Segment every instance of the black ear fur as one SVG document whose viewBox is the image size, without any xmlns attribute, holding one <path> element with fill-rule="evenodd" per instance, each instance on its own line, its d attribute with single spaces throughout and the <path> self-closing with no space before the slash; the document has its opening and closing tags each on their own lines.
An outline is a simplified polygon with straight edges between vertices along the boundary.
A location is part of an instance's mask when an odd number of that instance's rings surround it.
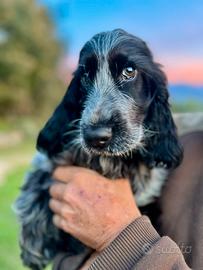
<svg viewBox="0 0 203 270">
<path fill-rule="evenodd" d="M 157 166 L 170 168 L 174 168 L 179 165 L 182 159 L 183 153 L 182 147 L 178 139 L 176 127 L 173 120 L 168 101 L 168 96 L 167 83 L 165 75 L 159 68 L 156 64 L 155 73 L 152 77 L 156 79 L 152 82 L 153 94 L 153 98 L 149 107 L 147 115 L 144 122 L 145 127 L 153 132 L 146 140 L 145 147 L 146 151 L 142 151 L 142 155 L 145 161 L 151 167 Z"/>
<path fill-rule="evenodd" d="M 64 132 L 67 124 L 76 119 L 80 117 L 79 101 L 81 97 L 80 96 L 80 85 L 79 74 L 75 73 L 75 75 L 70 84 L 66 93 L 61 102 L 55 110 L 53 114 L 44 127 L 40 132 L 38 136 L 37 143 L 37 149 L 42 152 L 44 152 L 50 157 L 60 152 L 61 152 L 63 139 L 62 138 Z"/>
</svg>

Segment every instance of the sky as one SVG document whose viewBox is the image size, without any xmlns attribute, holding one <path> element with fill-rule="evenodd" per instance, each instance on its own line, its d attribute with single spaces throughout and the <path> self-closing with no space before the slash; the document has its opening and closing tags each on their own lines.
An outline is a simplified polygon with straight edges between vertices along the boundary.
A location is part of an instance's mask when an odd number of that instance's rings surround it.
<svg viewBox="0 0 203 270">
<path fill-rule="evenodd" d="M 79 52 L 85 42 L 95 34 L 102 31 L 111 30 L 115 28 L 122 28 L 146 41 L 153 53 L 156 61 L 162 64 L 165 71 L 171 84 L 184 84 L 196 86 L 203 86 L 203 0 L 178 0 L 176 1 L 162 0 L 70 0 L 40 0 L 44 5 L 48 7 L 49 13 L 55 22 L 56 28 L 56 35 L 65 45 L 67 52 L 68 65 L 75 66 L 78 59 Z"/>
</svg>

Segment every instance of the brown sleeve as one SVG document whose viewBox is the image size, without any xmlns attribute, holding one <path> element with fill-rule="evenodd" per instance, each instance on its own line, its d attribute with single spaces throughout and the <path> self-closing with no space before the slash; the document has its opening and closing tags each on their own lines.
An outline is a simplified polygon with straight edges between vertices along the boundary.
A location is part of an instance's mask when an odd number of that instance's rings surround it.
<svg viewBox="0 0 203 270">
<path fill-rule="evenodd" d="M 124 270 L 128 269 L 130 270 L 134 269 L 139 270 L 147 269 L 154 270 L 164 269 L 167 270 L 171 269 L 182 270 L 190 269 L 186 264 L 184 260 L 183 256 L 179 248 L 170 238 L 166 237 L 161 238 L 152 225 L 150 221 L 146 216 L 142 216 L 134 221 L 124 229 L 114 241 L 103 251 L 96 258 L 89 268 L 88 270 L 104 270 L 108 269 L 115 270 Z"/>
<path fill-rule="evenodd" d="M 132 269 L 141 270 L 145 269 L 156 270 L 162 269 L 169 270 L 186 270 L 190 269 L 186 264 L 179 248 L 170 238 L 166 237 L 161 238 L 152 225 L 150 221 L 146 216 L 142 216 L 134 221 L 124 229 L 110 245 L 97 256 L 91 265 L 88 270 L 134 270 Z M 71 257 L 66 254 L 60 254 L 55 258 L 53 270 L 74 270 L 79 269 L 88 258 L 89 258 L 90 254 L 87 249 L 86 253 L 76 256 Z"/>
</svg>

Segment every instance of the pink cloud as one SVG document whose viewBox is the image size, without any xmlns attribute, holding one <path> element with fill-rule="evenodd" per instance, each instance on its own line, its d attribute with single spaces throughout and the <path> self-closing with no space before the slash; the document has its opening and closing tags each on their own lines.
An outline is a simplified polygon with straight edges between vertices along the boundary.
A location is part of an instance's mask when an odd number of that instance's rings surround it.
<svg viewBox="0 0 203 270">
<path fill-rule="evenodd" d="M 166 56 L 162 55 L 161 57 L 158 57 L 158 62 L 162 64 L 163 65 L 163 69 L 167 76 L 170 84 L 187 84 L 199 86 L 203 85 L 203 58 L 188 58 L 181 56 Z M 79 58 L 71 56 L 73 57 L 68 56 L 70 57 L 64 57 L 59 66 L 59 74 L 63 81 L 67 84 L 70 80 L 72 76 L 72 72 L 76 69 L 77 65 L 78 59 Z"/>
<path fill-rule="evenodd" d="M 180 56 L 174 57 L 176 56 L 172 56 L 170 57 L 164 57 L 163 56 L 159 63 L 163 63 L 163 69 L 166 73 L 168 78 L 169 83 L 174 84 L 187 84 L 194 85 L 198 86 L 203 85 L 203 58 L 195 59 L 197 58 L 189 58 Z"/>
</svg>

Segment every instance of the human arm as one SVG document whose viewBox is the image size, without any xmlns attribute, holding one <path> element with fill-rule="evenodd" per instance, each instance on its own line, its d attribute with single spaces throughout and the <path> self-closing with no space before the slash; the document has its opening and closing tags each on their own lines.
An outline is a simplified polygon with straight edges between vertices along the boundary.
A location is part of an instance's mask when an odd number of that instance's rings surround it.
<svg viewBox="0 0 203 270">
<path fill-rule="evenodd" d="M 56 183 L 51 187 L 50 192 L 53 199 L 50 202 L 51 209 L 55 212 L 54 221 L 55 225 L 69 233 L 97 252 L 92 256 L 81 269 L 132 269 L 136 264 L 136 269 L 164 269 L 171 269 L 175 266 L 179 269 L 189 269 L 186 265 L 182 255 L 178 247 L 173 241 L 166 237 L 161 238 L 155 230 L 147 217 L 141 217 L 140 213 L 134 201 L 128 180 L 122 179 L 114 181 L 110 181 L 104 177 L 88 169 L 72 167 L 67 168 L 63 167 L 56 170 L 54 176 L 58 180 L 62 181 L 62 183 Z M 66 266 L 70 267 L 70 259 L 63 256 L 63 264 L 58 257 L 58 263 L 55 263 L 55 269 L 59 270 L 66 269 Z M 168 249 L 173 252 L 163 252 Z M 74 265 L 74 258 L 72 262 Z"/>
</svg>

